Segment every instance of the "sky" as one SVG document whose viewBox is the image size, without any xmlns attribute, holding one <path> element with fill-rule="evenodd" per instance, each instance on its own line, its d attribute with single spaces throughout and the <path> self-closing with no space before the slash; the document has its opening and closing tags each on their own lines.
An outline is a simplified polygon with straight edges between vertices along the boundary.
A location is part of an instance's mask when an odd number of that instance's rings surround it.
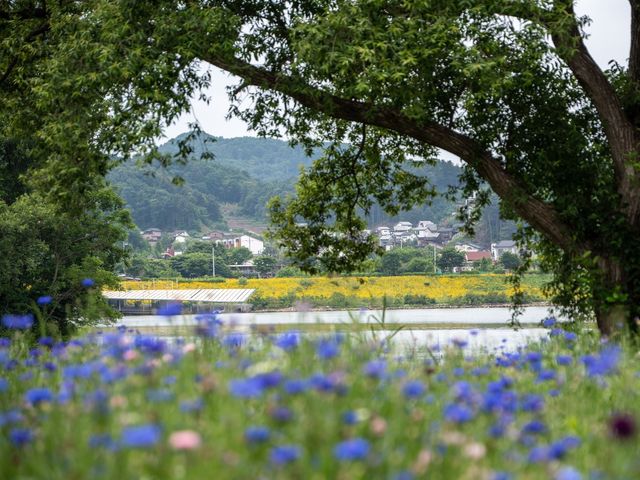
<svg viewBox="0 0 640 480">
<path fill-rule="evenodd" d="M 615 60 L 622 64 L 627 65 L 628 52 L 630 39 L 630 8 L 628 0 L 578 0 L 575 7 L 578 15 L 587 15 L 592 19 L 592 23 L 586 28 L 586 32 L 589 36 L 586 42 L 591 54 L 601 67 L 605 68 L 610 60 Z M 214 67 L 210 67 L 212 75 L 211 87 L 205 92 L 212 99 L 209 105 L 196 99 L 192 100 L 192 108 L 190 113 L 184 115 L 165 130 L 165 138 L 172 138 L 188 130 L 188 124 L 197 121 L 203 130 L 211 135 L 229 138 L 245 136 L 255 136 L 240 119 L 225 119 L 229 106 L 226 91 L 227 86 L 237 83 L 237 79 Z"/>
</svg>

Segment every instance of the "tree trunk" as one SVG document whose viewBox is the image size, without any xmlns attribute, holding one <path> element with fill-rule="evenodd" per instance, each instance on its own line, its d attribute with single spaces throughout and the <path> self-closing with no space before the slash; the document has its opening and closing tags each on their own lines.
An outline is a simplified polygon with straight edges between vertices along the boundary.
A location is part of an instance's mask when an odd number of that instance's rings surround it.
<svg viewBox="0 0 640 480">
<path fill-rule="evenodd" d="M 620 263 L 616 260 L 608 258 L 602 258 L 599 262 L 599 266 L 602 273 L 602 282 L 598 285 L 594 285 L 594 290 L 593 295 L 595 307 L 595 311 L 598 328 L 602 336 L 609 337 L 621 332 L 630 324 L 631 318 L 631 310 L 627 294 L 628 289 L 626 285 L 624 272 Z"/>
</svg>

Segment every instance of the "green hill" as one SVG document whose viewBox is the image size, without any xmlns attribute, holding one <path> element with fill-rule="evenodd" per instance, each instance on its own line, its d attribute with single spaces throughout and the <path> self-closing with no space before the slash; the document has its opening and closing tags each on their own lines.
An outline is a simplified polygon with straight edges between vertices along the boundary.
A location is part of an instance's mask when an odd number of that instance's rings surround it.
<svg viewBox="0 0 640 480">
<path fill-rule="evenodd" d="M 294 183 L 301 167 L 310 165 L 312 158 L 306 156 L 302 148 L 291 148 L 285 141 L 247 137 L 228 139 L 201 134 L 189 143 L 193 151 L 187 165 L 172 165 L 166 169 L 155 168 L 151 176 L 132 162 L 118 166 L 108 176 L 129 206 L 135 221 L 140 228 L 156 227 L 165 230 L 185 229 L 197 230 L 241 219 L 243 224 L 263 224 L 265 220 L 265 206 L 273 195 L 285 195 L 294 191 Z M 431 205 L 420 206 L 391 218 L 378 207 L 373 208 L 368 218 L 370 225 L 391 224 L 401 219 L 414 223 L 427 219 L 439 223 L 452 220 L 456 206 L 443 198 L 436 198 Z M 429 177 L 438 191 L 445 192 L 450 185 L 457 185 L 461 169 L 450 162 L 439 162 L 435 165 L 419 167 L 423 174 Z M 502 236 L 497 209 L 493 208 L 487 222 L 487 240 Z M 184 138 L 184 134 L 158 147 L 161 154 L 175 155 L 178 151 L 178 142 Z M 171 181 L 175 177 L 184 178 L 184 185 L 174 185 Z M 214 159 L 202 159 L 204 151 L 212 154 Z"/>
</svg>

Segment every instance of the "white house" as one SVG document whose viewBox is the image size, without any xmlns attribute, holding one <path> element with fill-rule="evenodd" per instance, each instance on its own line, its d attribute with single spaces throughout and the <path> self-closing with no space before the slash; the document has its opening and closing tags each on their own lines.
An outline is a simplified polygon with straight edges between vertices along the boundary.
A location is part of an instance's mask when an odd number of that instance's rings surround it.
<svg viewBox="0 0 640 480">
<path fill-rule="evenodd" d="M 174 241 L 176 243 L 186 243 L 186 242 L 190 237 L 190 235 L 185 231 L 175 232 Z"/>
<path fill-rule="evenodd" d="M 419 221 L 416 230 L 429 230 L 433 232 L 437 231 L 437 226 L 434 222 L 426 220 L 422 220 L 424 221 Z"/>
<path fill-rule="evenodd" d="M 253 255 L 260 255 L 264 250 L 264 242 L 248 235 L 239 235 L 241 236 L 228 237 L 221 240 L 217 240 L 216 243 L 223 244 L 227 248 L 237 248 L 244 247 L 250 250 Z"/>
<path fill-rule="evenodd" d="M 494 261 L 498 261 L 505 252 L 509 252 L 514 254 L 518 254 L 519 250 L 516 244 L 513 240 L 504 240 L 497 243 L 491 243 L 491 254 L 494 260 Z"/>
<path fill-rule="evenodd" d="M 380 237 L 387 236 L 391 235 L 391 230 L 389 227 L 383 226 L 381 226 L 376 228 L 376 234 Z"/>
<path fill-rule="evenodd" d="M 393 228 L 394 232 L 405 232 L 411 230 L 413 227 L 411 223 L 412 222 L 402 221 L 396 224 Z"/>
<path fill-rule="evenodd" d="M 478 245 L 471 243 L 459 243 L 461 244 L 456 244 L 454 247 L 457 251 L 462 252 L 478 252 L 482 250 L 482 248 Z"/>
</svg>

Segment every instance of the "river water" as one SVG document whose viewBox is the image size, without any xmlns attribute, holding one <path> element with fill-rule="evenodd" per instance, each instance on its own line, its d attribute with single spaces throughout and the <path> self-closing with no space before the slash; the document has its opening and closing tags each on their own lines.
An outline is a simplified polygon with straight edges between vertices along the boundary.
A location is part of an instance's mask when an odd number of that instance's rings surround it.
<svg viewBox="0 0 640 480">
<path fill-rule="evenodd" d="M 505 348 L 512 349 L 547 336 L 547 330 L 540 328 L 540 321 L 548 315 L 548 307 L 526 307 L 519 319 L 522 328 L 515 330 L 507 326 L 511 316 L 510 308 L 448 308 L 387 310 L 384 314 L 384 326 L 380 325 L 384 313 L 374 310 L 342 311 L 272 312 L 222 313 L 219 317 L 223 323 L 238 331 L 248 331 L 256 327 L 274 327 L 280 330 L 302 328 L 306 331 L 314 331 L 313 325 L 318 325 L 317 331 L 322 331 L 331 328 L 340 331 L 351 331 L 355 324 L 364 325 L 370 324 L 378 326 L 379 330 L 376 334 L 379 338 L 395 333 L 396 329 L 403 327 L 393 336 L 394 342 L 407 345 L 424 346 L 444 345 L 456 340 L 464 340 L 473 348 L 500 349 Z M 170 318 L 154 315 L 124 316 L 120 322 L 128 327 L 144 330 L 160 331 L 163 336 L 169 334 L 174 327 L 177 331 L 196 324 L 196 315 L 186 315 Z"/>
</svg>

